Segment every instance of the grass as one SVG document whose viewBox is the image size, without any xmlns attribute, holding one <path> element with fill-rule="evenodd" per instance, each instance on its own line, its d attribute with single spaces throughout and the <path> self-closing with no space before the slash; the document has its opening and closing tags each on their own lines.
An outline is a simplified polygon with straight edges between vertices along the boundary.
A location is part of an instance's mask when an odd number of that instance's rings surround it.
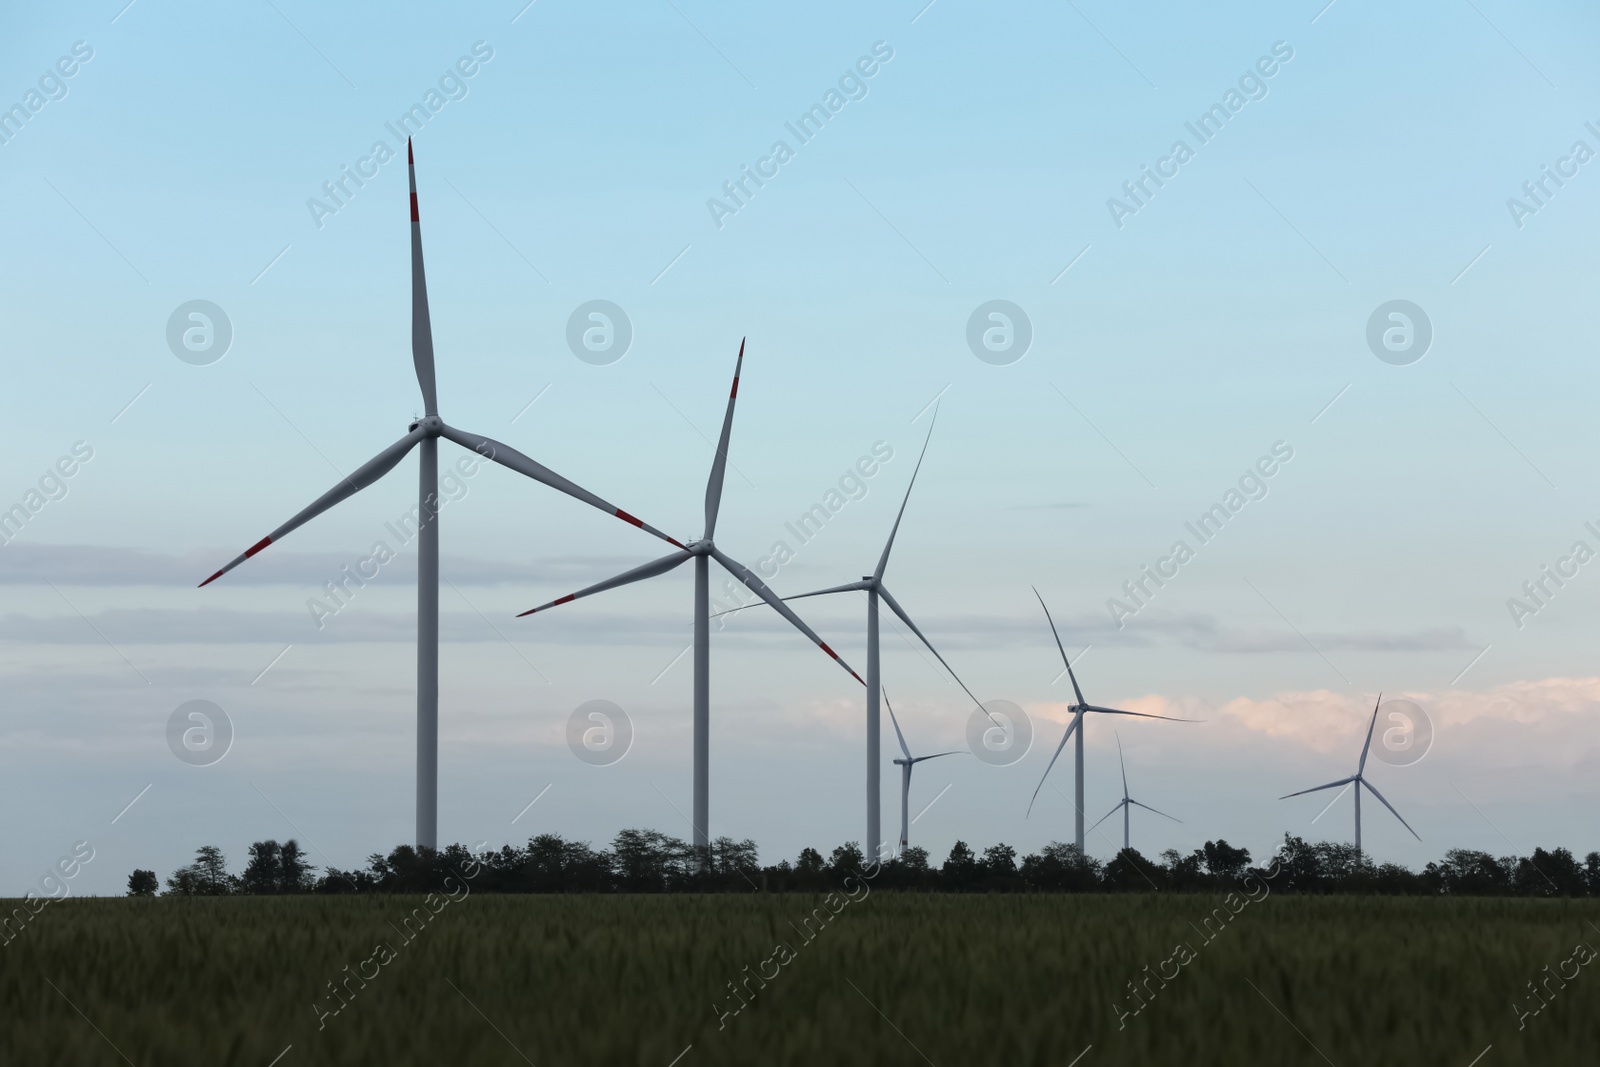
<svg viewBox="0 0 1600 1067">
<path fill-rule="evenodd" d="M 344 897 L 66 900 L 49 906 L 0 952 L 0 1063 L 255 1065 L 314 1064 L 627 1064 L 690 1067 L 712 1064 L 1051 1064 L 1105 1064 L 1467 1064 L 1492 1044 L 1480 1067 L 1595 1062 L 1600 1052 L 1600 962 L 1586 966 L 1520 1031 L 1513 1002 L 1528 1003 L 1526 985 L 1567 959 L 1580 941 L 1600 947 L 1600 908 L 1593 901 L 1274 896 L 1245 906 L 1207 940 L 1197 928 L 1220 898 L 1172 895 L 905 896 L 879 891 L 841 908 L 808 942 L 793 927 L 821 903 L 814 895 L 625 896 L 468 896 L 431 914 L 420 897 Z M 316 1003 L 335 1006 L 326 984 L 358 969 L 381 941 L 396 951 L 321 1027 Z M 759 970 L 781 940 L 794 952 L 739 1014 L 717 1018 L 734 1001 L 727 985 Z M 1160 969 L 1181 941 L 1194 953 L 1136 1015 L 1126 985 Z M 396 928 L 417 907 L 426 918 L 409 943 Z"/>
</svg>

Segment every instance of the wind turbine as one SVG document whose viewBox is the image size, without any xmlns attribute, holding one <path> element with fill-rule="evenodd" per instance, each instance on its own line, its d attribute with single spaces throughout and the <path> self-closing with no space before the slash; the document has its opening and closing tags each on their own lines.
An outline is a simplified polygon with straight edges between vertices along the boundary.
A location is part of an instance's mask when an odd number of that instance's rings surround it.
<svg viewBox="0 0 1600 1067">
<path fill-rule="evenodd" d="M 720 437 L 708 481 L 705 499 L 705 531 L 703 537 L 680 546 L 678 551 L 519 614 L 522 617 L 604 591 L 665 574 L 691 559 L 695 560 L 693 664 L 693 842 L 702 866 L 709 858 L 708 818 L 709 814 L 709 562 L 713 559 L 759 596 L 859 682 L 861 678 L 754 573 L 719 549 L 713 541 L 728 458 L 728 451 L 744 352 L 742 339 Z"/>
<path fill-rule="evenodd" d="M 438 438 L 444 437 L 506 467 L 608 513 L 676 546 L 681 543 L 503 443 L 447 425 L 438 414 L 433 344 L 425 280 L 413 150 L 408 139 L 408 167 L 410 190 L 412 293 L 412 344 L 414 365 L 425 408 L 424 416 L 411 422 L 405 434 L 312 503 L 201 583 L 203 588 L 307 522 L 381 479 L 414 447 L 420 448 L 419 502 L 416 511 L 418 557 L 416 842 L 419 848 L 437 848 L 437 821 L 439 536 L 438 513 Z"/>
<path fill-rule="evenodd" d="M 908 815 L 909 793 L 913 768 L 916 763 L 946 755 L 955 754 L 960 750 L 953 750 L 920 757 L 913 757 L 906 743 L 885 692 L 883 699 L 889 710 L 898 741 L 905 758 L 892 761 L 902 769 L 901 808 L 901 822 L 899 854 L 903 854 L 908 846 L 908 832 L 909 822 Z"/>
<path fill-rule="evenodd" d="M 1361 827 L 1361 787 L 1365 786 L 1420 842 L 1422 840 L 1391 804 L 1364 778 L 1364 768 L 1368 756 L 1377 713 L 1381 704 L 1382 694 L 1380 693 L 1374 709 L 1367 736 L 1361 754 L 1357 771 L 1354 775 L 1323 785 L 1289 794 L 1278 799 L 1283 799 L 1355 783 L 1355 847 L 1359 858 L 1362 850 Z"/>
<path fill-rule="evenodd" d="M 876 855 L 881 849 L 881 716 L 879 708 L 879 695 L 881 691 L 879 605 L 880 599 L 929 649 L 978 707 L 983 706 L 955 673 L 885 587 L 883 578 L 896 535 L 929 442 L 937 414 L 936 408 L 924 444 L 896 519 L 874 572 L 856 582 L 784 597 L 783 601 L 848 592 L 867 592 L 867 675 L 866 688 L 867 842 Z"/>
<path fill-rule="evenodd" d="M 1066 731 L 1030 801 L 1029 812 L 1050 771 L 1070 738 L 1076 734 L 1075 757 L 1075 841 L 1080 857 L 1084 854 L 1085 833 L 1084 814 L 1084 745 L 1083 722 L 1086 713 L 1102 713 L 1178 721 L 1195 721 L 1180 718 L 1101 707 L 1087 704 L 1079 687 L 1051 616 L 1038 591 L 1033 589 L 1045 613 L 1074 690 L 1076 702 L 1067 709 L 1073 713 L 1073 719 Z"/>
<path fill-rule="evenodd" d="M 1130 814 L 1132 806 L 1138 806 L 1179 823 L 1182 821 L 1132 798 L 1129 794 L 1120 736 L 1118 736 L 1119 762 L 1121 766 L 1124 789 L 1123 799 L 1089 829 L 1092 830 L 1120 809 L 1124 815 L 1124 850 L 1130 849 Z"/>
</svg>

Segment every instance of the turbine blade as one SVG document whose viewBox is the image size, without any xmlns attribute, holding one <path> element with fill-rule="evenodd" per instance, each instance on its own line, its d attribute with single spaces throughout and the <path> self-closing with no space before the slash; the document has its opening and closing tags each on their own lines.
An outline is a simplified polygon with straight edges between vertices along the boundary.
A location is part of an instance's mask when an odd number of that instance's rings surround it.
<svg viewBox="0 0 1600 1067">
<path fill-rule="evenodd" d="M 894 542 L 918 473 L 929 443 L 938 411 L 938 407 L 936 403 L 924 444 L 910 480 L 900 509 L 873 576 L 881 580 L 885 572 L 890 553 Z"/>
<path fill-rule="evenodd" d="M 1411 827 L 1391 804 L 1372 786 L 1363 778 L 1358 779 L 1360 785 L 1365 787 L 1394 815 L 1419 842 L 1422 840 L 1415 830 Z"/>
<path fill-rule="evenodd" d="M 1358 775 L 1362 774 L 1366 763 L 1375 726 L 1376 718 L 1381 702 L 1381 692 L 1374 709 L 1368 732 L 1358 766 Z"/>
<path fill-rule="evenodd" d="M 784 602 L 810 597 L 849 591 L 858 591 L 868 589 L 869 583 L 864 582 L 857 582 L 831 588 L 796 594 L 781 598 Z M 715 618 L 751 607 L 764 606 L 764 604 L 747 604 L 712 614 L 710 618 Z"/>
<path fill-rule="evenodd" d="M 953 754 L 962 754 L 963 750 L 952 750 L 915 758 L 911 762 L 916 763 L 931 759 Z"/>
<path fill-rule="evenodd" d="M 707 487 L 705 506 L 706 525 L 704 537 L 709 540 L 713 537 L 719 510 L 728 458 L 728 451 L 745 345 L 745 340 L 741 339 L 735 372 L 722 428 Z"/>
<path fill-rule="evenodd" d="M 414 364 L 427 415 L 438 415 L 433 342 L 425 278 L 413 150 L 409 137 L 407 143 L 409 185 L 410 189 L 412 292 L 412 341 Z"/>
<path fill-rule="evenodd" d="M 1082 719 L 1081 713 L 1076 713 L 1065 732 L 1061 741 L 1051 759 L 1031 800 L 1027 813 L 1031 815 L 1031 808 L 1036 800 L 1038 794 L 1060 754 L 1064 749 L 1074 730 L 1078 729 Z"/>
<path fill-rule="evenodd" d="M 1123 808 L 1127 801 L 1120 801 L 1107 813 L 1088 828 L 1090 832 L 1112 815 Z"/>
<path fill-rule="evenodd" d="M 618 575 L 519 614 L 519 618 L 601 592 L 664 574 L 692 558 L 692 554 L 680 551 L 647 563 Z"/>
<path fill-rule="evenodd" d="M 1282 796 L 1277 799 L 1287 799 L 1292 797 L 1332 788 L 1342 787 L 1356 780 L 1355 776 L 1351 776 L 1323 785 L 1321 785 Z"/>
<path fill-rule="evenodd" d="M 1118 733 L 1116 737 L 1119 753 L 1119 764 L 1121 768 L 1123 784 L 1124 784 L 1124 800 L 1129 799 L 1128 785 L 1126 777 L 1125 762 L 1123 751 L 1120 741 L 1120 734 Z"/>
<path fill-rule="evenodd" d="M 202 582 L 199 587 L 204 587 L 316 516 L 326 511 L 377 481 L 395 467 L 404 456 L 427 434 L 418 427 L 357 469 L 303 510 Z"/>
<path fill-rule="evenodd" d="M 857 673 L 805 623 L 757 576 L 742 564 L 730 557 L 720 549 L 713 547 L 710 555 L 744 584 L 764 600 L 820 648 L 861 684 L 866 685 Z"/>
<path fill-rule="evenodd" d="M 1084 710 L 1093 712 L 1159 719 L 1170 721 L 1196 722 L 1204 720 L 1198 720 L 1185 718 L 1134 712 L 1097 706 L 1084 705 Z"/>
<path fill-rule="evenodd" d="M 982 704 L 948 664 L 884 586 L 880 583 L 878 589 L 879 594 L 890 609 L 922 642 L 958 683 L 966 694 L 981 710 Z"/>
<path fill-rule="evenodd" d="M 441 423 L 439 429 L 440 435 L 487 458 L 618 518 L 680 549 L 685 547 L 681 542 L 565 478 L 513 448 L 495 440 Z"/>
<path fill-rule="evenodd" d="M 1129 798 L 1128 802 L 1176 822 L 1182 823 L 1183 821 L 1139 801 Z"/>
<path fill-rule="evenodd" d="M 1085 701 L 1077 682 L 1069 660 L 1065 652 L 1049 611 L 1036 587 L 1034 587 L 1034 591 L 1045 613 L 1057 645 L 1071 680 L 1076 697 L 1078 705 L 1083 706 Z"/>
<path fill-rule="evenodd" d="M 882 694 L 885 705 L 889 710 L 899 745 L 906 759 L 912 763 L 916 762 L 909 749 L 887 697 L 886 690 Z"/>
</svg>

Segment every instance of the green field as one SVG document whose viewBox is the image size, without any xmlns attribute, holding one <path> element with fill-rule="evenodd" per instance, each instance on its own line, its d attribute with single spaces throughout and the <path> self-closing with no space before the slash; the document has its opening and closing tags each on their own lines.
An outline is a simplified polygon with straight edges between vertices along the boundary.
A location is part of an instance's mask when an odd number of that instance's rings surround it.
<svg viewBox="0 0 1600 1067">
<path fill-rule="evenodd" d="M 470 895 L 449 903 L 408 896 L 66 900 L 47 907 L 0 951 L 0 1064 L 256 1065 L 299 1064 L 672 1064 L 834 1064 L 1041 1065 L 1094 1064 L 1467 1064 L 1492 1044 L 1480 1067 L 1593 1063 L 1600 1057 L 1600 965 L 1566 965 L 1577 972 L 1520 1031 L 1513 1002 L 1529 1005 L 1526 983 L 1553 974 L 1581 941 L 1600 947 L 1600 906 L 1593 901 L 1270 896 L 1197 930 L 1222 898 L 1198 895 L 903 895 L 877 890 L 854 902 L 835 897 L 836 916 L 815 895 Z M 1174 976 L 1137 1015 L 1126 984 L 1163 971 Z M 773 976 L 737 1015 L 728 984 L 762 972 Z M 327 983 L 359 973 L 339 1014 Z M 795 927 L 817 907 L 827 918 L 807 941 Z M 1165 963 L 1185 941 L 1193 958 Z M 397 927 L 418 911 L 408 940 Z"/>
</svg>

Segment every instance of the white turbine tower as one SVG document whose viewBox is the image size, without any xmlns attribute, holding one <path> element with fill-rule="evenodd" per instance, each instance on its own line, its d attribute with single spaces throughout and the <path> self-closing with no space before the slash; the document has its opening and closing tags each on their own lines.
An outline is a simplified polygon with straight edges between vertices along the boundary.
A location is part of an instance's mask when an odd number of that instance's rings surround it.
<svg viewBox="0 0 1600 1067">
<path fill-rule="evenodd" d="M 1357 771 L 1354 775 L 1326 784 L 1289 794 L 1278 799 L 1283 799 L 1337 787 L 1355 784 L 1355 844 L 1358 860 L 1362 851 L 1361 820 L 1361 787 L 1365 787 L 1420 841 L 1422 840 L 1391 804 L 1363 776 L 1381 698 L 1381 692 L 1374 709 L 1367 736 L 1360 757 Z"/>
<path fill-rule="evenodd" d="M 708 830 L 709 806 L 709 561 L 714 560 L 771 606 L 859 682 L 863 680 L 754 573 L 716 547 L 713 540 L 728 459 L 728 450 L 744 352 L 742 340 L 733 382 L 705 496 L 705 536 L 681 546 L 681 550 L 519 614 L 525 616 L 604 591 L 665 574 L 691 559 L 695 560 L 693 667 L 693 829 L 695 849 L 702 865 L 708 861 L 710 840 Z"/>
<path fill-rule="evenodd" d="M 885 693 L 882 698 L 889 710 L 900 748 L 905 757 L 892 761 L 902 768 L 901 799 L 901 825 L 898 855 L 903 854 L 908 846 L 909 810 L 909 792 L 914 764 L 951 754 L 957 754 L 960 750 L 954 750 L 913 758 Z"/>
<path fill-rule="evenodd" d="M 438 414 L 433 345 L 425 280 L 413 152 L 408 140 L 408 169 L 410 181 L 413 361 L 425 408 L 423 417 L 412 422 L 405 436 L 376 455 L 307 507 L 199 584 L 206 586 L 300 526 L 372 484 L 392 470 L 413 447 L 420 447 L 419 503 L 416 511 L 418 556 L 416 845 L 431 849 L 437 848 L 438 660 L 439 550 L 437 444 L 441 436 L 519 473 L 613 515 L 677 546 L 679 542 L 559 475 L 505 444 L 446 425 Z"/>
<path fill-rule="evenodd" d="M 1130 849 L 1130 815 L 1132 806 L 1137 806 L 1179 823 L 1183 821 L 1132 798 L 1129 794 L 1125 765 L 1119 735 L 1117 739 L 1124 791 L 1122 800 L 1105 815 L 1088 829 L 1092 830 L 1120 809 L 1124 814 L 1124 850 Z"/>
<path fill-rule="evenodd" d="M 880 855 L 884 843 L 881 833 L 881 717 L 878 700 L 881 689 L 879 601 L 886 605 L 933 654 L 979 708 L 983 706 L 955 673 L 886 588 L 883 578 L 896 536 L 930 440 L 937 413 L 936 408 L 924 444 L 895 521 L 874 572 L 856 582 L 784 597 L 784 601 L 849 592 L 865 592 L 867 596 L 866 764 L 867 824 L 867 846 Z"/>
<path fill-rule="evenodd" d="M 1083 722 L 1086 713 L 1101 713 L 1177 721 L 1195 721 L 1180 718 L 1119 710 L 1087 704 L 1082 694 L 1047 607 L 1035 587 L 1035 593 L 1045 613 L 1074 690 L 1076 702 L 1067 709 L 1074 715 L 1066 731 L 1030 801 L 1029 812 L 1050 771 L 1070 738 L 1076 734 L 1075 759 L 1075 842 L 1080 856 L 1084 855 L 1085 831 L 1084 798 L 1084 741 Z"/>
</svg>

